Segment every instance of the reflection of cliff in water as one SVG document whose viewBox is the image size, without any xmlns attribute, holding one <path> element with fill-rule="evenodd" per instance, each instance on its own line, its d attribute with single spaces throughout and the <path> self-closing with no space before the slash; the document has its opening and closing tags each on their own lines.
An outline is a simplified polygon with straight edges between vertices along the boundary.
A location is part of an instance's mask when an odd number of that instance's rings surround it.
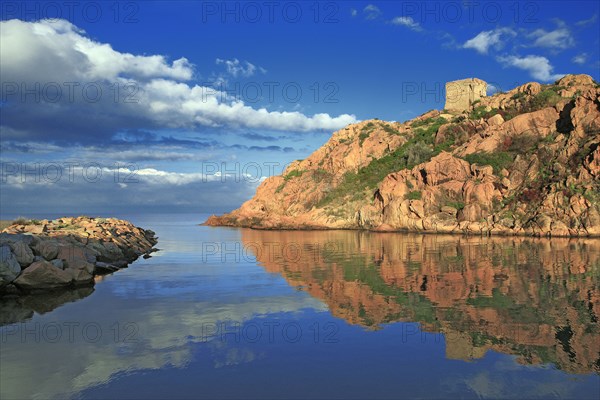
<svg viewBox="0 0 600 400">
<path fill-rule="evenodd" d="M 33 317 L 34 313 L 44 314 L 53 310 L 67 303 L 73 302 L 84 298 L 88 296 L 94 291 L 94 287 L 83 287 L 68 290 L 62 289 L 60 291 L 39 293 L 11 297 L 7 296 L 2 297 L 0 304 L 0 326 L 11 324 L 28 320 Z"/>
<path fill-rule="evenodd" d="M 376 328 L 379 324 L 400 321 L 418 321 L 425 331 L 446 333 L 447 357 L 463 359 L 480 358 L 489 349 L 519 356 L 518 360 L 525 364 L 553 363 L 560 369 L 577 373 L 600 372 L 600 335 L 598 319 L 600 315 L 600 241 L 581 239 L 490 238 L 428 235 L 382 234 L 348 231 L 268 231 L 244 230 L 242 234 L 245 249 L 254 254 L 267 271 L 281 273 L 290 284 L 304 289 L 313 296 L 326 302 L 333 314 L 351 323 Z"/>
</svg>

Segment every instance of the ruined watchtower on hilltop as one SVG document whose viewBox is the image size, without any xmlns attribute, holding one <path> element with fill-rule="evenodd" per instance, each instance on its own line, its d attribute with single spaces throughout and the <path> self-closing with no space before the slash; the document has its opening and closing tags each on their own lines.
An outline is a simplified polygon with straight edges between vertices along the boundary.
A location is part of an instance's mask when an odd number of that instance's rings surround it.
<svg viewBox="0 0 600 400">
<path fill-rule="evenodd" d="M 474 101 L 486 96 L 487 86 L 486 82 L 477 78 L 469 78 L 467 79 L 459 80 L 446 83 L 446 98 L 445 109 L 449 111 L 458 112 L 466 111 L 470 110 Z"/>
</svg>

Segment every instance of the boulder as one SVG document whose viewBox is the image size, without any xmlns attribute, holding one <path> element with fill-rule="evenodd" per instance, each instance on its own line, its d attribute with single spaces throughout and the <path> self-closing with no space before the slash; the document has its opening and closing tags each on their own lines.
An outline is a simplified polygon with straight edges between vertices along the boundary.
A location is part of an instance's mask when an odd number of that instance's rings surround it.
<svg viewBox="0 0 600 400">
<path fill-rule="evenodd" d="M 34 263 L 24 270 L 14 282 L 17 287 L 27 290 L 36 289 L 53 289 L 68 286 L 72 280 L 71 274 L 57 268 L 47 261 L 40 261 Z"/>
<path fill-rule="evenodd" d="M 58 250 L 58 254 L 57 258 L 64 261 L 65 267 L 65 271 L 71 274 L 73 280 L 76 284 L 80 284 L 90 282 L 93 278 L 95 256 L 92 255 L 90 250 L 86 249 L 85 247 L 72 244 L 60 244 Z"/>
<path fill-rule="evenodd" d="M 524 93 L 524 94 L 532 96 L 537 94 L 541 92 L 542 88 L 542 87 L 539 83 L 535 82 L 531 82 L 520 86 L 515 89 L 517 93 Z"/>
<path fill-rule="evenodd" d="M 114 272 L 120 269 L 119 268 L 119 267 L 114 266 L 114 265 L 103 262 L 96 262 L 94 270 L 94 274 L 101 275 L 102 275 Z"/>
<path fill-rule="evenodd" d="M 22 242 L 31 247 L 35 245 L 39 241 L 37 237 L 30 234 L 24 233 L 13 234 L 5 232 L 1 232 L 0 235 L 0 244 L 8 244 L 18 242 Z"/>
<path fill-rule="evenodd" d="M 58 254 L 58 243 L 53 240 L 41 240 L 34 248 L 37 254 L 38 254 L 46 260 L 49 261 L 57 258 Z"/>
<path fill-rule="evenodd" d="M 32 249 L 28 245 L 21 241 L 17 241 L 10 244 L 10 246 L 18 262 L 22 268 L 29 266 L 34 260 L 34 255 Z"/>
<path fill-rule="evenodd" d="M 556 82 L 557 86 L 570 86 L 579 85 L 590 86 L 595 85 L 594 79 L 590 75 L 582 74 L 570 74 L 565 76 Z"/>
<path fill-rule="evenodd" d="M 21 271 L 21 267 L 11 249 L 8 245 L 2 245 L 0 248 L 0 287 L 3 287 L 15 280 Z"/>
<path fill-rule="evenodd" d="M 61 269 L 61 270 L 65 268 L 63 260 L 59 259 L 56 259 L 51 261 L 51 264 L 57 268 Z"/>
<path fill-rule="evenodd" d="M 505 122 L 503 117 L 499 114 L 495 114 L 494 116 L 490 117 L 487 121 L 488 125 L 493 126 L 497 126 L 501 125 Z"/>
<path fill-rule="evenodd" d="M 98 257 L 98 261 L 109 262 L 123 259 L 125 257 L 122 250 L 113 242 L 106 242 L 101 245 L 103 246 Z"/>
</svg>

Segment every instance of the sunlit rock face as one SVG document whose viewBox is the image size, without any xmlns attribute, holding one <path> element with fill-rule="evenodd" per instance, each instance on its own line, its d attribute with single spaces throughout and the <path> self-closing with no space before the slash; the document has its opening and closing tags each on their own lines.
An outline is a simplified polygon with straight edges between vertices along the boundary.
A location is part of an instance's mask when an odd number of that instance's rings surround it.
<svg viewBox="0 0 600 400">
<path fill-rule="evenodd" d="M 306 291 L 327 304 L 333 314 L 351 323 L 374 329 L 385 323 L 401 321 L 416 321 L 428 332 L 445 333 L 447 357 L 462 359 L 480 358 L 490 349 L 519 356 L 519 361 L 526 364 L 553 363 L 559 368 L 574 373 L 600 372 L 600 346 L 598 323 L 600 312 L 600 242 L 592 240 L 505 238 L 482 238 L 423 235 L 407 235 L 343 231 L 279 232 L 244 230 L 242 236 L 245 246 L 256 254 L 257 260 L 267 271 L 281 274 L 290 284 Z"/>
<path fill-rule="evenodd" d="M 486 96 L 487 88 L 487 83 L 481 79 L 475 78 L 469 78 L 467 79 L 459 80 L 446 83 L 446 98 L 445 109 L 449 111 L 460 112 L 470 110 L 474 102 Z"/>
<path fill-rule="evenodd" d="M 292 162 L 281 176 L 270 176 L 260 184 L 254 197 L 235 210 L 222 216 L 213 216 L 206 221 L 206 225 L 251 227 L 266 229 L 356 229 L 386 231 L 412 231 L 442 233 L 568 237 L 600 236 L 600 87 L 588 75 L 569 75 L 554 84 L 527 83 L 504 93 L 483 97 L 485 83 L 467 79 L 465 91 L 468 95 L 459 110 L 431 111 L 404 123 L 369 120 L 350 125 L 334 133 L 326 143 L 305 159 Z"/>
</svg>

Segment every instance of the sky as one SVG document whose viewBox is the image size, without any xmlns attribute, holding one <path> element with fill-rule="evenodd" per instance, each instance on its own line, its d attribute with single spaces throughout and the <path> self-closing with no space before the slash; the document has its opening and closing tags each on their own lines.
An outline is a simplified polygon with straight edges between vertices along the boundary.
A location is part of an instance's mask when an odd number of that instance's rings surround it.
<svg viewBox="0 0 600 400">
<path fill-rule="evenodd" d="M 509 1 L 401 1 L 365 2 L 295 1 L 226 2 L 201 1 L 100 1 L 2 2 L 0 28 L 0 165 L 0 218 L 49 214 L 114 214 L 156 212 L 224 213 L 249 199 L 264 178 L 281 173 L 287 163 L 304 158 L 325 143 L 333 132 L 353 122 L 375 118 L 391 121 L 405 121 L 432 109 L 443 109 L 445 82 L 474 76 L 487 81 L 489 94 L 533 81 L 551 83 L 568 73 L 588 74 L 600 82 L 600 4 L 592 1 Z"/>
</svg>

